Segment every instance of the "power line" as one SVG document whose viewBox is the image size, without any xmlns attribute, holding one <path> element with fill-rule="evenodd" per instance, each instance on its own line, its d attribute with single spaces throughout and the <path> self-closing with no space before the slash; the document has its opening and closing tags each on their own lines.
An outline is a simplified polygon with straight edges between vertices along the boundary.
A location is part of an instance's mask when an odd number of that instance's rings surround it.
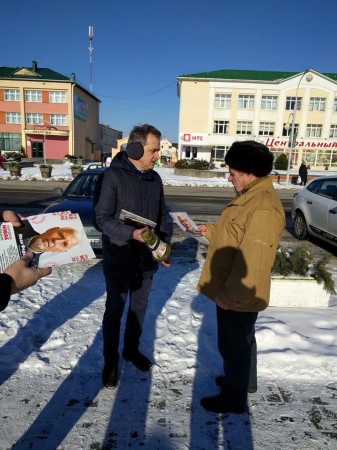
<svg viewBox="0 0 337 450">
<path fill-rule="evenodd" d="M 97 93 L 94 94 L 97 96 L 104 97 L 113 99 L 130 100 L 134 99 L 141 98 L 153 95 L 162 91 L 169 88 L 171 86 L 176 83 L 175 81 L 157 90 L 153 91 L 152 92 L 137 96 L 125 97 L 120 97 L 108 95 Z"/>
</svg>

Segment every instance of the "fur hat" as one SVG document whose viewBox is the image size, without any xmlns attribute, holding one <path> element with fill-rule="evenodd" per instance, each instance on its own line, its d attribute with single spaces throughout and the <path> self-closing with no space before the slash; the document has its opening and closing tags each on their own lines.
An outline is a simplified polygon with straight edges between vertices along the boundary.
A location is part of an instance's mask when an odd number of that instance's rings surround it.
<svg viewBox="0 0 337 450">
<path fill-rule="evenodd" d="M 267 175 L 272 171 L 274 157 L 268 147 L 258 142 L 251 140 L 247 141 L 237 141 L 232 144 L 225 157 L 225 163 L 230 167 L 241 172 L 254 175 L 257 177 L 262 177 Z"/>
</svg>

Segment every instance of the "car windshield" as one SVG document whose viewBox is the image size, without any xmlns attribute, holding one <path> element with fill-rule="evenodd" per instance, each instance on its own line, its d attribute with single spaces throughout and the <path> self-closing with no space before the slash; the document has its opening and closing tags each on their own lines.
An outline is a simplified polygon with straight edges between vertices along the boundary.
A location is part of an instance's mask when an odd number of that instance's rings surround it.
<svg viewBox="0 0 337 450">
<path fill-rule="evenodd" d="M 101 173 L 90 173 L 89 171 L 84 173 L 77 176 L 71 183 L 65 191 L 63 195 L 65 197 L 72 197 L 76 196 L 81 197 L 88 197 L 93 198 L 95 185 Z"/>
</svg>

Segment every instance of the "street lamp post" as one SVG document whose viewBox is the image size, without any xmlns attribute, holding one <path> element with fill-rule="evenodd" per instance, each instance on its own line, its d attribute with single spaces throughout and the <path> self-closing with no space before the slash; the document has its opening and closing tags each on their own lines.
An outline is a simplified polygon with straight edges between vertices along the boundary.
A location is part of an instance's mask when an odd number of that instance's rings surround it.
<svg viewBox="0 0 337 450">
<path fill-rule="evenodd" d="M 295 123 L 298 99 L 298 92 L 300 84 L 305 75 L 306 76 L 306 80 L 307 82 L 311 82 L 313 78 L 312 74 L 311 74 L 309 69 L 304 72 L 303 73 L 298 83 L 295 95 L 294 112 L 289 115 L 289 119 L 292 114 L 292 116 L 291 131 L 289 137 L 290 135 L 289 145 L 288 143 L 289 148 L 288 155 L 287 169 L 286 180 L 286 187 L 288 187 L 289 186 L 290 168 L 291 157 L 292 151 L 296 144 Z"/>
</svg>

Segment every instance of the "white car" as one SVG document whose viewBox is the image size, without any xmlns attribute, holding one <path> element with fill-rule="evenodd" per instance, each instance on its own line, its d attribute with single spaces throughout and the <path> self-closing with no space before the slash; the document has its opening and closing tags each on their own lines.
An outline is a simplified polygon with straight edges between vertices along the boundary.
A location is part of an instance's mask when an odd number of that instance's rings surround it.
<svg viewBox="0 0 337 450">
<path fill-rule="evenodd" d="M 317 178 L 312 181 L 295 195 L 292 204 L 292 219 L 294 227 L 294 234 L 296 238 L 302 240 L 306 238 L 308 234 L 314 236 L 332 244 L 337 246 L 337 175 L 335 176 L 326 176 Z"/>
</svg>

